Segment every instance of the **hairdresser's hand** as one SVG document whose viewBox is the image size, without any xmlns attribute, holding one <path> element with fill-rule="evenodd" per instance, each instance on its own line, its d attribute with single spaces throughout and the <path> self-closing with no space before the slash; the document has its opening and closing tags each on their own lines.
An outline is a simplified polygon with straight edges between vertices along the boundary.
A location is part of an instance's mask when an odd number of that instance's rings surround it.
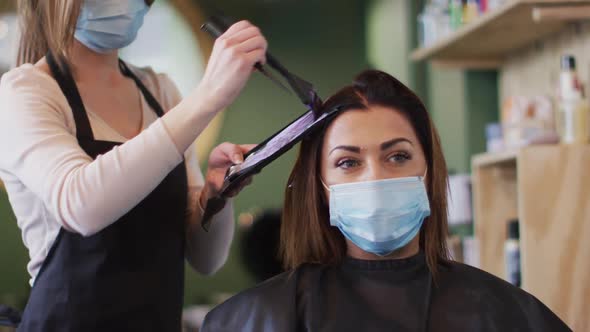
<svg viewBox="0 0 590 332">
<path fill-rule="evenodd" d="M 258 28 L 247 21 L 240 21 L 231 26 L 225 33 L 216 39 L 205 73 L 197 89 L 197 94 L 209 103 L 211 111 L 218 112 L 233 102 L 245 85 L 253 70 L 254 65 L 258 62 L 264 64 L 266 60 L 267 41 Z"/>
<path fill-rule="evenodd" d="M 202 207 L 205 207 L 208 199 L 217 196 L 219 193 L 223 184 L 226 173 L 229 167 L 233 165 L 242 163 L 244 159 L 244 155 L 257 145 L 237 145 L 229 143 L 223 143 L 212 150 L 209 159 L 204 190 L 200 202 Z M 238 194 L 243 188 L 251 183 L 252 179 L 251 178 L 242 182 L 239 187 L 232 191 L 228 196 L 232 197 Z"/>
</svg>

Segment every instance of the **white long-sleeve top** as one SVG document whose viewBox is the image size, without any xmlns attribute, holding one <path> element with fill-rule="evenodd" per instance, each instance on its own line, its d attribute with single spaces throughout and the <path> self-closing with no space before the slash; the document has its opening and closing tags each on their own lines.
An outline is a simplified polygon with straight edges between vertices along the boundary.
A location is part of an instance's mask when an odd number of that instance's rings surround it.
<svg viewBox="0 0 590 332">
<path fill-rule="evenodd" d="M 95 139 L 124 143 L 93 160 L 82 149 L 77 142 L 75 125 L 72 110 L 57 83 L 52 77 L 30 64 L 25 64 L 4 74 L 0 81 L 0 178 L 4 183 L 25 244 L 31 257 L 27 267 L 33 284 L 36 276 L 61 228 L 87 236 L 97 233 L 120 218 L 147 196 L 183 159 L 161 121 L 142 96 L 143 128 L 142 133 L 131 139 L 126 139 L 90 110 L 86 109 Z M 215 217 L 208 232 L 204 232 L 200 226 L 202 211 L 198 202 L 204 183 L 194 145 L 184 152 L 188 179 L 187 234 L 186 259 L 201 274 L 211 274 L 218 270 L 226 261 L 234 231 L 233 209 L 230 203 Z M 167 112 L 181 101 L 180 93 L 168 76 L 154 73 L 150 68 L 130 67 Z"/>
</svg>

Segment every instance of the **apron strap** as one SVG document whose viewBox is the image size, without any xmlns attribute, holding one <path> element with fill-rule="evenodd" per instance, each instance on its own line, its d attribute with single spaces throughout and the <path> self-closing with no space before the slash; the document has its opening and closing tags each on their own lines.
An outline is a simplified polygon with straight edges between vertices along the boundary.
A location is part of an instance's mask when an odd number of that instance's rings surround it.
<svg viewBox="0 0 590 332">
<path fill-rule="evenodd" d="M 128 77 L 134 80 L 135 83 L 142 93 L 148 104 L 156 113 L 160 117 L 164 116 L 164 111 L 161 106 L 153 95 L 149 91 L 145 86 L 141 80 L 132 72 L 124 61 L 119 60 L 119 66 L 123 74 Z"/>
<path fill-rule="evenodd" d="M 94 137 L 87 114 L 75 83 L 70 71 L 66 64 L 62 64 L 63 71 L 58 65 L 54 56 L 50 51 L 46 56 L 46 60 L 53 75 L 65 96 L 72 110 L 76 126 L 76 135 L 78 139 L 83 138 L 90 139 L 94 139 Z"/>
</svg>

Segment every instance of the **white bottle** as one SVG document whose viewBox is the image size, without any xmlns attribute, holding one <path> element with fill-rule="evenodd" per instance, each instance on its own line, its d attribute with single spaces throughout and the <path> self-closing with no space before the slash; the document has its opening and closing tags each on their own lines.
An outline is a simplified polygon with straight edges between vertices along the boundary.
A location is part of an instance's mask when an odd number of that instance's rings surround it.
<svg viewBox="0 0 590 332">
<path fill-rule="evenodd" d="M 488 0 L 488 11 L 494 10 L 502 6 L 506 1 L 507 0 Z"/>
<path fill-rule="evenodd" d="M 569 55 L 564 55 L 561 60 L 561 65 L 560 82 L 558 104 L 556 120 L 557 130 L 560 137 L 560 141 L 565 144 L 587 143 L 590 139 L 590 107 L 588 101 L 584 98 L 582 85 L 579 80 L 576 71 L 576 65 L 574 57 Z"/>
<path fill-rule="evenodd" d="M 590 124 L 588 123 L 590 110 L 587 100 L 580 96 L 577 98 L 561 101 L 559 106 L 557 119 L 558 133 L 562 144 L 583 144 L 588 143 L 590 139 L 589 135 L 589 131 Z"/>
</svg>

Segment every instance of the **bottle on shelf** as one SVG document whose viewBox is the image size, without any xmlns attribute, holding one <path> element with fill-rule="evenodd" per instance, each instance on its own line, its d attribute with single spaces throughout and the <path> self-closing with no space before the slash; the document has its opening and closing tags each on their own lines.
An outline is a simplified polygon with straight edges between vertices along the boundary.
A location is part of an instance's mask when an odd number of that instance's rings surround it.
<svg viewBox="0 0 590 332">
<path fill-rule="evenodd" d="M 574 57 L 570 55 L 564 55 L 561 59 L 561 70 L 560 74 L 558 103 L 556 120 L 557 128 L 561 143 L 566 144 L 573 144 L 588 143 L 590 140 L 590 107 L 588 101 L 584 96 L 583 86 L 579 80 L 576 69 L 576 62 Z"/>
<path fill-rule="evenodd" d="M 479 10 L 482 15 L 488 11 L 488 0 L 479 0 Z"/>
<path fill-rule="evenodd" d="M 461 27 L 463 23 L 463 5 L 462 0 L 450 0 L 449 5 L 450 23 L 452 31 L 453 30 L 455 30 Z"/>
<path fill-rule="evenodd" d="M 449 11 L 448 0 L 428 0 L 423 10 L 418 16 L 417 23 L 418 21 L 418 29 L 419 43 L 421 47 L 427 47 L 439 40 L 447 36 L 452 32 L 450 12 Z"/>
<path fill-rule="evenodd" d="M 489 153 L 495 153 L 502 152 L 505 148 L 503 130 L 501 123 L 488 123 L 485 128 L 486 136 L 486 151 Z"/>
<path fill-rule="evenodd" d="M 504 245 L 505 265 L 505 274 L 506 280 L 517 287 L 521 287 L 521 272 L 520 257 L 519 234 L 519 225 L 518 220 L 514 219 L 509 221 L 507 225 L 507 238 Z"/>
<path fill-rule="evenodd" d="M 434 36 L 436 32 L 436 22 L 433 13 L 432 5 L 431 1 L 428 1 L 425 6 L 422 12 L 418 16 L 417 20 L 418 24 L 418 31 L 419 43 L 421 47 L 426 47 L 434 42 Z"/>
<path fill-rule="evenodd" d="M 506 2 L 508 2 L 505 0 L 488 0 L 487 3 L 487 8 L 489 11 L 494 10 L 500 7 Z"/>
<path fill-rule="evenodd" d="M 466 4 L 464 5 L 463 14 L 463 20 L 464 24 L 468 24 L 474 21 L 478 18 L 479 14 L 479 6 L 476 0 L 467 0 Z"/>
</svg>

